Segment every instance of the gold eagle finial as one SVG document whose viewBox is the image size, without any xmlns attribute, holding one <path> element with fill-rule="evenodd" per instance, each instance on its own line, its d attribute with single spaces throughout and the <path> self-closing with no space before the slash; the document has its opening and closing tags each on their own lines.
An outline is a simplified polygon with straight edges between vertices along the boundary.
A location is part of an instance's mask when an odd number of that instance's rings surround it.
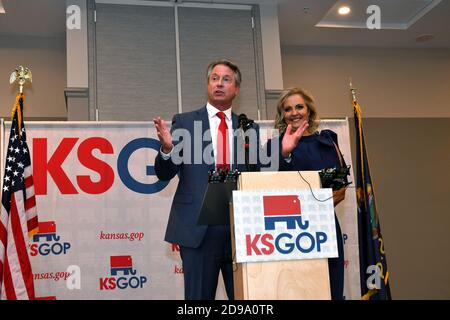
<svg viewBox="0 0 450 320">
<path fill-rule="evenodd" d="M 19 85 L 19 89 L 20 93 L 23 93 L 23 88 L 28 80 L 31 84 L 32 82 L 32 74 L 30 69 L 26 67 L 20 66 L 19 67 L 15 69 L 12 73 L 10 77 L 10 84 L 16 83 L 17 81 Z"/>
</svg>

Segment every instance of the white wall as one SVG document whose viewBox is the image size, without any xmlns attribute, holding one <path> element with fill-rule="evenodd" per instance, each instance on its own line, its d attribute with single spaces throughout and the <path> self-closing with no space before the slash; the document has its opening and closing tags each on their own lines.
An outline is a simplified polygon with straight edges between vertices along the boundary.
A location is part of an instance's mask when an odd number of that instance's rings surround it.
<svg viewBox="0 0 450 320">
<path fill-rule="evenodd" d="M 353 116 L 350 100 L 349 85 L 349 78 L 353 78 L 353 83 L 357 90 L 357 95 L 363 109 L 363 117 L 450 117 L 450 50 L 371 49 L 353 48 L 322 48 L 286 47 L 282 49 L 283 78 L 285 87 L 300 86 L 308 90 L 317 99 L 317 106 L 322 117 L 336 117 Z"/>
</svg>

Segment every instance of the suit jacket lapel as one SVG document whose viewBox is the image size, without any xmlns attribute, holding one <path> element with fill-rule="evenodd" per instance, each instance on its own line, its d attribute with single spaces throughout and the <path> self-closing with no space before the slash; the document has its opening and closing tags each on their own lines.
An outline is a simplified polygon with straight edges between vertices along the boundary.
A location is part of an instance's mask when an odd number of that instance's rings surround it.
<svg viewBox="0 0 450 320">
<path fill-rule="evenodd" d="M 206 106 L 198 110 L 197 115 L 198 113 L 198 120 L 201 120 L 202 124 L 202 138 L 201 136 L 202 142 L 202 156 L 201 154 L 202 163 L 204 163 L 203 158 L 203 152 L 207 146 L 211 144 L 212 142 L 211 137 L 210 126 Z M 214 162 L 213 164 L 207 165 L 209 164 L 205 164 L 210 168 L 207 170 L 214 170 L 215 166 Z M 205 133 L 207 131 L 209 132 L 206 136 Z M 203 140 L 203 135 L 205 138 L 205 140 Z"/>
</svg>

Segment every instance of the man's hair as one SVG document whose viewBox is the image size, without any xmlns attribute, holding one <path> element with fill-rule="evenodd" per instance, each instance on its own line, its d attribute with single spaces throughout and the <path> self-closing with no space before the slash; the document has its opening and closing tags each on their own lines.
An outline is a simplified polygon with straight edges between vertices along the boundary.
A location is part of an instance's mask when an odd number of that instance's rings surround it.
<svg viewBox="0 0 450 320">
<path fill-rule="evenodd" d="M 225 59 L 221 59 L 212 62 L 208 65 L 206 77 L 207 83 L 209 83 L 209 79 L 212 72 L 215 66 L 220 65 L 224 65 L 228 67 L 234 72 L 234 77 L 237 88 L 238 86 L 239 88 L 242 80 L 242 76 L 238 66 L 236 64 L 229 60 Z"/>
</svg>

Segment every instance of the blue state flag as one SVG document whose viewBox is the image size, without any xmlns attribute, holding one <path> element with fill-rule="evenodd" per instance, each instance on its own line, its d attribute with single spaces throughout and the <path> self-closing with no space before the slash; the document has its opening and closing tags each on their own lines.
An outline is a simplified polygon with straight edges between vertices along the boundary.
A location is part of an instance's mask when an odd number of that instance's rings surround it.
<svg viewBox="0 0 450 320">
<path fill-rule="evenodd" d="M 379 217 L 376 208 L 374 188 L 373 189 L 363 131 L 361 108 L 354 95 L 352 104 L 353 104 L 356 133 L 356 185 L 358 216 L 359 251 L 360 261 L 361 297 L 364 300 L 390 300 L 391 298 L 389 283 L 389 273 L 387 267 L 387 261 L 384 246 L 383 238 L 381 233 Z"/>
</svg>

